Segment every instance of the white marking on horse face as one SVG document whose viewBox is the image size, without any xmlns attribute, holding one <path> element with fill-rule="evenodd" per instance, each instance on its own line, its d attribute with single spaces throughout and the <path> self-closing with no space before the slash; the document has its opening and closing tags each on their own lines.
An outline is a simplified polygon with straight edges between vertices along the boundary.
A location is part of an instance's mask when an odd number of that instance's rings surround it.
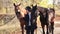
<svg viewBox="0 0 60 34">
<path fill-rule="evenodd" d="M 20 11 L 21 17 L 24 17 L 24 13 L 22 11 L 18 10 L 19 13 Z"/>
<path fill-rule="evenodd" d="M 20 12 L 20 10 L 17 11 Z"/>
</svg>

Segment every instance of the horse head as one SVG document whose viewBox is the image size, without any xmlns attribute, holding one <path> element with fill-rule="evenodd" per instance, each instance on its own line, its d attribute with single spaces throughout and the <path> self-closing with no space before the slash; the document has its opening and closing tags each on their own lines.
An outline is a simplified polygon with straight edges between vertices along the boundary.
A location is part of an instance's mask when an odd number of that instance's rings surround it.
<svg viewBox="0 0 60 34">
<path fill-rule="evenodd" d="M 20 12 L 18 11 L 19 9 L 19 5 L 20 7 L 21 3 L 17 5 L 14 3 L 13 6 L 14 4 L 15 13 Z"/>
<path fill-rule="evenodd" d="M 37 5 L 33 6 L 32 4 L 32 10 L 31 8 L 32 12 L 32 19 L 33 23 L 37 24 L 36 23 L 37 17 L 37 10 L 36 12 L 37 8 Z"/>
<path fill-rule="evenodd" d="M 13 4 L 15 8 L 15 12 L 17 16 L 18 15 L 22 18 L 23 16 L 24 18 L 26 13 L 27 13 L 25 9 L 21 7 L 21 3 L 17 5 L 15 3 Z"/>
<path fill-rule="evenodd" d="M 32 4 L 32 11 L 36 11 L 37 9 L 37 3 L 34 7 Z"/>
</svg>

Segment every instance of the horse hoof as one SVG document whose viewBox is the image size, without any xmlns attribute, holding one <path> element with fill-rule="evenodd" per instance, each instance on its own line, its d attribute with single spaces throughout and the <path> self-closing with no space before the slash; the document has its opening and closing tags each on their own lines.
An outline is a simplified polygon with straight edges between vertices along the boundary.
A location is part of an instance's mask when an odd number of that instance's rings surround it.
<svg viewBox="0 0 60 34">
<path fill-rule="evenodd" d="M 48 32 L 45 34 L 50 34 Z"/>
<path fill-rule="evenodd" d="M 45 33 L 46 32 L 42 33 L 45 34 Z"/>
</svg>

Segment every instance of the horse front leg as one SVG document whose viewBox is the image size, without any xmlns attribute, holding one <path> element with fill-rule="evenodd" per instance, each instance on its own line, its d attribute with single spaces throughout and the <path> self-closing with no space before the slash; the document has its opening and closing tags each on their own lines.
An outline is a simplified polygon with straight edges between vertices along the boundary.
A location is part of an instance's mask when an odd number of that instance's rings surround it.
<svg viewBox="0 0 60 34">
<path fill-rule="evenodd" d="M 47 32 L 45 33 L 48 34 L 49 34 L 48 29 L 48 25 L 46 25 Z"/>
<path fill-rule="evenodd" d="M 42 25 L 43 34 L 45 34 L 44 27 L 44 25 Z"/>
<path fill-rule="evenodd" d="M 22 32 L 22 34 L 24 34 L 24 26 L 21 26 Z"/>
</svg>

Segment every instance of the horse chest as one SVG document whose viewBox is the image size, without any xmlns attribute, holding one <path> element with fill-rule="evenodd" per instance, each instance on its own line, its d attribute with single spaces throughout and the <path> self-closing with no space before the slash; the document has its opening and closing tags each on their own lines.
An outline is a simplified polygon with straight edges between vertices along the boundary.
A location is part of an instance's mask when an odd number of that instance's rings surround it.
<svg viewBox="0 0 60 34">
<path fill-rule="evenodd" d="M 49 21 L 51 21 L 52 16 L 53 18 L 53 13 L 49 13 Z"/>
<path fill-rule="evenodd" d="M 46 17 L 46 13 L 43 13 L 44 19 Z"/>
</svg>

